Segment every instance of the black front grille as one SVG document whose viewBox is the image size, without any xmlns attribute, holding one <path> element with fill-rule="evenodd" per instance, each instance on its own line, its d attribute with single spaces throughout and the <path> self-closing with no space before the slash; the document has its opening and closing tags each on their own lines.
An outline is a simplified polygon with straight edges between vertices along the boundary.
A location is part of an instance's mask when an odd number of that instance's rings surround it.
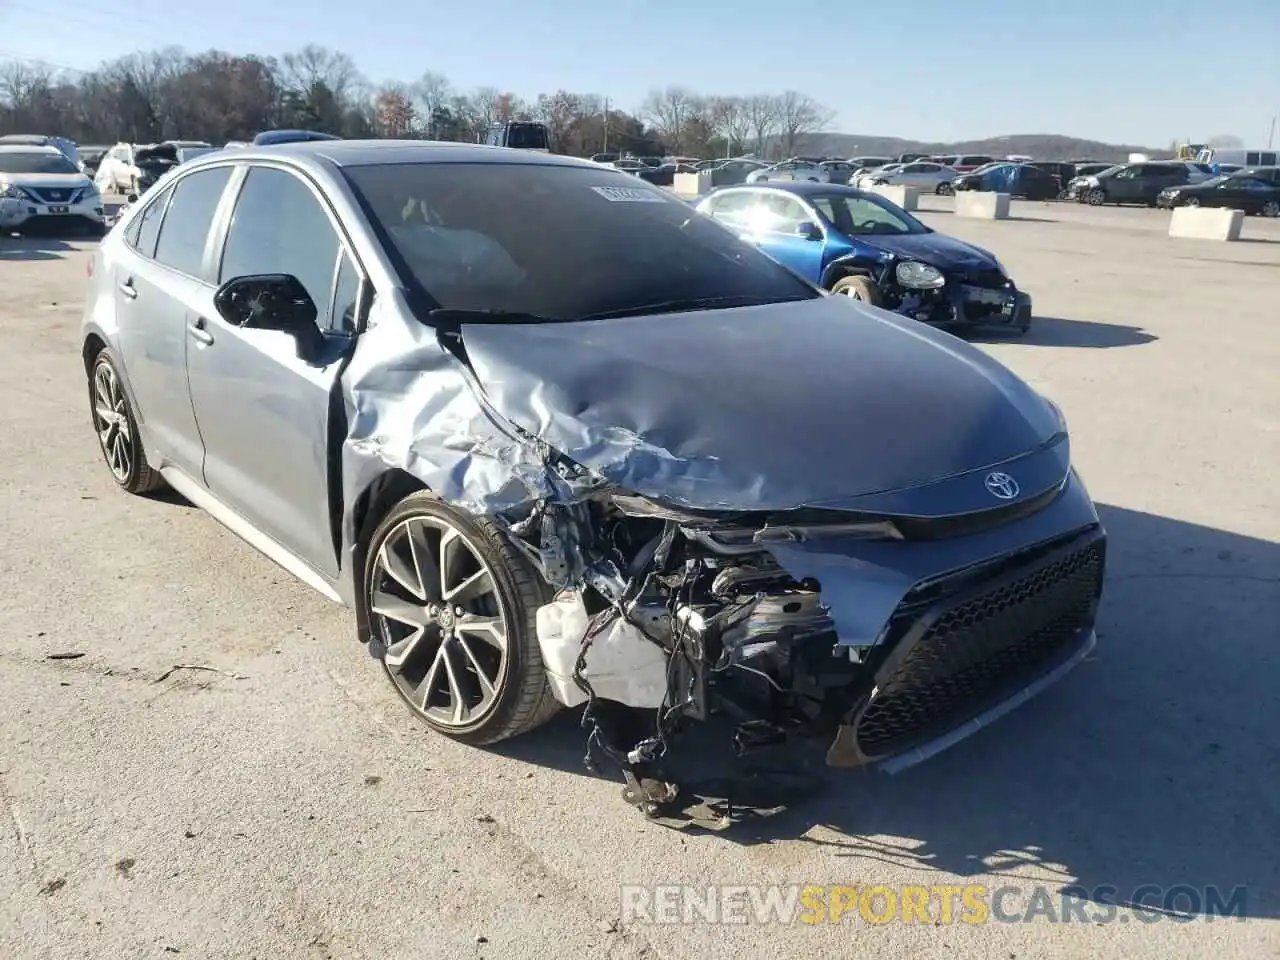
<svg viewBox="0 0 1280 960">
<path fill-rule="evenodd" d="M 73 198 L 79 191 L 75 188 L 41 188 L 29 187 L 25 188 L 42 203 L 53 204 L 67 204 L 73 202 Z"/>
<path fill-rule="evenodd" d="M 900 642 L 907 645 L 857 721 L 856 734 L 860 750 L 871 760 L 891 756 L 956 728 L 1053 668 L 1079 641 L 1081 630 L 1091 627 L 1103 575 L 1106 542 L 1100 536 L 1081 548 L 1060 554 L 1022 575 L 1006 576 L 973 593 L 934 606 Z"/>
<path fill-rule="evenodd" d="M 968 271 L 964 281 L 970 285 L 990 289 L 1003 289 L 1008 285 L 1008 281 L 999 269 L 991 268 L 976 268 Z"/>
</svg>

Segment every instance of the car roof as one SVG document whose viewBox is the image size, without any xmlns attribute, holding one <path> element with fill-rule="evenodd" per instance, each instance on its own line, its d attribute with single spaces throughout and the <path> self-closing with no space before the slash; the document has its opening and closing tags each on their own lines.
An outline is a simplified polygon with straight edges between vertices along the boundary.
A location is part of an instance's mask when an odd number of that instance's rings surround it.
<svg viewBox="0 0 1280 960">
<path fill-rule="evenodd" d="M 827 196 L 838 195 L 856 197 L 872 196 L 868 192 L 850 186 L 806 181 L 795 181 L 773 182 L 739 184 L 722 187 L 724 191 L 745 189 L 750 190 L 767 190 L 780 191 L 804 197 L 813 196 Z"/>
<path fill-rule="evenodd" d="M 47 145 L 33 144 L 23 144 L 11 142 L 7 143 L 0 142 L 0 152 L 7 153 L 32 153 L 63 156 L 62 152 L 55 147 Z"/>
<path fill-rule="evenodd" d="M 503 147 L 450 142 L 400 140 L 343 140 L 306 141 L 267 145 L 250 146 L 236 150 L 234 156 L 237 161 L 278 159 L 288 157 L 303 161 L 320 160 L 339 167 L 349 167 L 383 164 L 426 163 L 520 163 L 524 164 L 598 167 L 589 160 Z M 198 158 L 193 164 L 204 164 L 226 159 L 227 154 L 220 150 Z"/>
</svg>

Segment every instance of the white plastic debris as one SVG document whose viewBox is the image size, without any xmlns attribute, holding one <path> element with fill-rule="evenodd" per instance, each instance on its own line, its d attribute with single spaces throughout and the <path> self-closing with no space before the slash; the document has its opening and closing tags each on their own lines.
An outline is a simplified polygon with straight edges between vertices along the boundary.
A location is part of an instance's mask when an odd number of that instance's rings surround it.
<svg viewBox="0 0 1280 960">
<path fill-rule="evenodd" d="M 582 673 L 597 697 L 637 708 L 655 709 L 663 704 L 667 691 L 667 656 L 664 650 L 623 619 L 616 618 L 594 638 L 587 653 Z M 574 681 L 574 670 L 590 620 L 580 591 L 562 591 L 554 601 L 539 608 L 536 615 L 537 635 L 548 679 L 556 699 L 570 708 L 585 703 L 588 697 Z"/>
</svg>

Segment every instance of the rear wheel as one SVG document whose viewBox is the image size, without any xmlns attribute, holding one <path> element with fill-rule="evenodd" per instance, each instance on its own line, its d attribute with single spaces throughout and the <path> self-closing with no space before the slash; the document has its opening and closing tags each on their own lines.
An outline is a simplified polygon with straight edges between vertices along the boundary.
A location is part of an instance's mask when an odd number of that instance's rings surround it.
<svg viewBox="0 0 1280 960">
<path fill-rule="evenodd" d="M 1197 197 L 1191 196 L 1184 201 L 1184 206 L 1191 208 L 1196 208 L 1200 206 L 1200 202 Z"/>
<path fill-rule="evenodd" d="M 1276 200 L 1268 200 L 1263 206 L 1261 211 L 1263 216 L 1272 217 L 1280 217 L 1280 201 Z"/>
<path fill-rule="evenodd" d="M 948 196 L 954 194 L 954 188 L 952 184 L 948 182 L 944 182 L 938 184 L 935 190 L 936 195 Z"/>
<path fill-rule="evenodd" d="M 880 298 L 878 289 L 872 280 L 865 276 L 847 276 L 837 281 L 831 290 L 833 294 L 845 296 L 873 305 L 878 305 Z"/>
<path fill-rule="evenodd" d="M 135 417 L 124 389 L 111 351 L 105 347 L 95 357 L 89 376 L 89 392 L 92 420 L 105 461 L 116 483 L 130 493 L 143 494 L 159 488 L 164 484 L 160 474 L 149 466 L 140 438 Z"/>
<path fill-rule="evenodd" d="M 370 539 L 361 591 L 371 639 L 389 681 L 413 713 L 434 731 L 471 745 L 494 743 L 540 726 L 560 708 L 547 683 L 536 634 L 536 609 L 549 600 L 550 591 L 524 555 L 491 522 L 459 512 L 424 491 L 407 495 L 386 515 Z"/>
</svg>

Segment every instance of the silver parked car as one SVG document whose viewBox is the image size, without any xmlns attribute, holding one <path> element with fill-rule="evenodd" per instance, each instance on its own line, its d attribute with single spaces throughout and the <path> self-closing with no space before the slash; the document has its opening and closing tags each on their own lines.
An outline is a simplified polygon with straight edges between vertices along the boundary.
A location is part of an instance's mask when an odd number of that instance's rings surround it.
<svg viewBox="0 0 1280 960">
<path fill-rule="evenodd" d="M 177 168 L 124 215 L 93 256 L 82 346 L 93 426 L 114 482 L 139 495 L 167 483 L 323 595 L 354 607 L 357 632 L 393 689 L 431 729 L 471 744 L 491 743 L 536 727 L 562 706 L 584 705 L 591 749 L 621 765 L 646 813 L 679 795 L 658 764 L 679 728 L 715 712 L 739 718 L 733 741 L 742 752 L 797 736 L 826 736 L 832 765 L 904 767 L 938 751 L 1060 677 L 1089 652 L 1102 582 L 1106 534 L 1073 467 L 1061 412 L 981 350 L 909 319 L 822 292 L 666 191 L 587 161 L 487 146 L 335 140 L 218 152 Z"/>
<path fill-rule="evenodd" d="M 886 167 L 863 178 L 860 182 L 862 186 L 883 184 L 915 186 L 923 193 L 949 194 L 953 192 L 952 183 L 959 173 L 956 169 L 926 160 L 903 164 L 893 171 Z"/>
</svg>

